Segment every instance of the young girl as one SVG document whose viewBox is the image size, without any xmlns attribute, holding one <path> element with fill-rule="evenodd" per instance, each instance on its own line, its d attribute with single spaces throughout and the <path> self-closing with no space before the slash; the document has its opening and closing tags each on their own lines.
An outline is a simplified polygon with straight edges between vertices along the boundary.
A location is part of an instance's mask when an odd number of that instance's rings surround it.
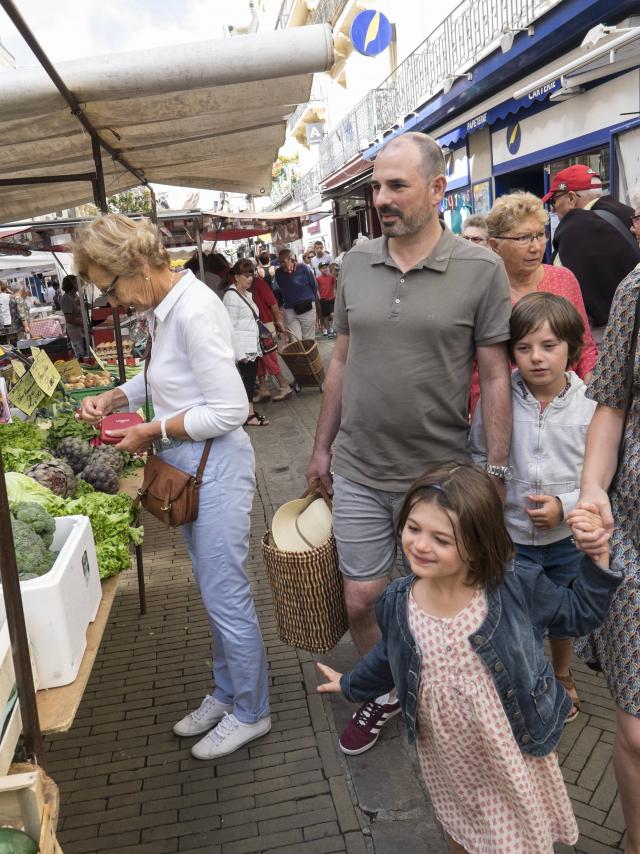
<svg viewBox="0 0 640 854">
<path fill-rule="evenodd" d="M 570 587 L 578 572 L 582 557 L 574 544 L 566 518 L 578 500 L 587 431 L 596 407 L 595 402 L 586 398 L 586 387 L 581 379 L 566 367 L 579 359 L 584 337 L 584 325 L 576 308 L 564 298 L 547 292 L 536 292 L 523 297 L 512 310 L 510 350 L 517 369 L 512 374 L 513 429 L 509 462 L 511 477 L 506 483 L 505 520 L 507 529 L 515 545 L 517 557 L 543 567 L 549 579 L 559 586 Z M 570 695 L 573 703 L 566 722 L 578 716 L 580 703 L 570 665 L 573 639 L 550 632 L 551 658 L 555 675 Z M 487 460 L 481 412 L 477 407 L 471 432 L 470 443 L 473 461 L 484 466 Z"/>
<path fill-rule="evenodd" d="M 437 815 L 449 837 L 451 850 L 471 854 L 552 854 L 554 840 L 573 845 L 579 834 L 554 750 L 571 702 L 544 655 L 543 638 L 547 627 L 578 636 L 600 625 L 621 575 L 608 569 L 608 551 L 599 556 L 597 565 L 585 555 L 574 588 L 556 588 L 539 567 L 536 573 L 511 560 L 512 544 L 504 525 L 501 501 L 489 476 L 472 465 L 448 463 L 426 473 L 410 488 L 399 515 L 398 530 L 413 574 L 390 583 L 375 605 L 383 639 L 345 676 L 318 663 L 328 682 L 317 690 L 339 692 L 354 703 L 369 700 L 395 687 L 404 713 L 409 742 L 416 741 L 422 771 Z M 571 522 L 585 531 L 603 527 L 594 505 L 576 509 Z"/>
</svg>

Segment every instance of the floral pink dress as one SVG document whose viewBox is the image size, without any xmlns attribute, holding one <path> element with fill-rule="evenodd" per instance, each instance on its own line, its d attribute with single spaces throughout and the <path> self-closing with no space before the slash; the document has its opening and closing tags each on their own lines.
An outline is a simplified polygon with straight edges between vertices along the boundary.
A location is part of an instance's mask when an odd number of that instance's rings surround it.
<svg viewBox="0 0 640 854">
<path fill-rule="evenodd" d="M 553 854 L 553 842 L 572 844 L 578 839 L 578 829 L 556 756 L 552 754 L 539 758 L 522 753 L 515 740 L 490 674 L 468 641 L 468 636 L 477 630 L 487 615 L 485 591 L 478 591 L 467 606 L 453 618 L 435 618 L 421 610 L 411 594 L 409 598 L 409 624 L 421 656 L 421 677 L 418 701 L 417 749 L 423 775 L 437 816 L 447 833 L 471 854 Z"/>
</svg>

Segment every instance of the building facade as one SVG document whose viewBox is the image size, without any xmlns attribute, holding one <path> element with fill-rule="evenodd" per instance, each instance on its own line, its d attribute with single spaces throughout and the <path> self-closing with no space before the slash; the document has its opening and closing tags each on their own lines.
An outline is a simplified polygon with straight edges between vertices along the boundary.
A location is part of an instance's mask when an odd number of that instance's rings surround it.
<svg viewBox="0 0 640 854">
<path fill-rule="evenodd" d="M 485 212 L 497 196 L 518 188 L 544 195 L 555 172 L 576 161 L 591 164 L 615 196 L 628 203 L 640 182 L 640 3 L 622 0 L 464 0 L 413 50 L 397 62 L 389 75 L 366 93 L 328 130 L 319 146 L 315 165 L 300 177 L 297 205 L 306 205 L 307 192 L 334 204 L 334 240 L 346 245 L 359 233 L 376 236 L 378 228 L 367 185 L 377 152 L 389 139 L 408 131 L 426 132 L 438 140 L 445 153 L 448 189 L 443 208 L 445 220 L 455 232 L 471 212 Z M 413 29 L 415 35 L 422 19 L 417 11 Z M 391 22 L 397 13 L 388 9 Z M 405 32 L 406 23 L 395 32 Z"/>
</svg>

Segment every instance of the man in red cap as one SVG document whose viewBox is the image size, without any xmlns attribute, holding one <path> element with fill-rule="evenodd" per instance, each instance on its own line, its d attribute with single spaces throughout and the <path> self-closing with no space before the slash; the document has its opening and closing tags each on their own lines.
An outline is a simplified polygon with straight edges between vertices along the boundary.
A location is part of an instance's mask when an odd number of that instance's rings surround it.
<svg viewBox="0 0 640 854">
<path fill-rule="evenodd" d="M 586 164 L 576 164 L 556 173 L 549 191 L 543 198 L 543 202 L 548 203 L 554 208 L 560 220 L 553 241 L 557 261 L 571 270 L 579 281 L 595 340 L 599 343 L 606 327 L 613 295 L 619 283 L 640 260 L 640 250 L 630 230 L 633 208 L 623 204 L 610 195 L 603 194 L 601 177 Z"/>
</svg>

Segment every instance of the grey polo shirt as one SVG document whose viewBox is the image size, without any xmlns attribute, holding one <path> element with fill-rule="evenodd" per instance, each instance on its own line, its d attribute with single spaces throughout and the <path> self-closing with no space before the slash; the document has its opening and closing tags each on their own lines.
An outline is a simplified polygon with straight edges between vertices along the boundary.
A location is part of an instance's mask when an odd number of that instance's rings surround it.
<svg viewBox="0 0 640 854">
<path fill-rule="evenodd" d="M 385 236 L 354 247 L 345 255 L 339 275 L 334 321 L 335 330 L 350 337 L 343 387 L 341 419 L 333 470 L 346 478 L 385 491 L 404 491 L 431 464 L 454 459 L 468 459 L 467 441 L 468 433 L 469 392 L 476 348 L 508 341 L 511 306 L 509 285 L 502 261 L 492 252 L 456 236 L 445 228 L 431 255 L 403 275 L 389 254 Z"/>
</svg>

